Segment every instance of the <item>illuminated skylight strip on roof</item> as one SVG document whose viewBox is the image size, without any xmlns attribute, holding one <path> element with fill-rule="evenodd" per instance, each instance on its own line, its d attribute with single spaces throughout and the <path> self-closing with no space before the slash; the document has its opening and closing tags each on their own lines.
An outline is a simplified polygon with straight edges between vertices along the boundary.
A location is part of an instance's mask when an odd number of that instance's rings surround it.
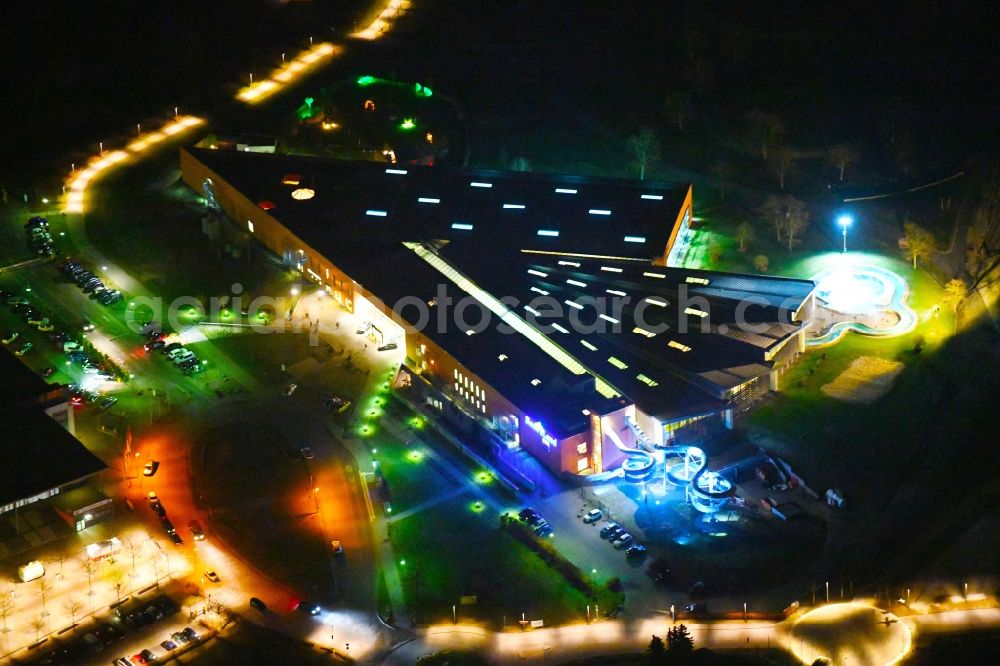
<svg viewBox="0 0 1000 666">
<path fill-rule="evenodd" d="M 673 340 L 668 341 L 668 346 L 672 348 L 677 349 L 683 352 L 687 352 L 691 350 L 691 347 L 682 344 Z"/>
<path fill-rule="evenodd" d="M 592 344 L 585 340 L 581 340 L 581 344 L 588 349 L 592 351 L 597 351 L 598 348 Z"/>
<path fill-rule="evenodd" d="M 609 216 L 611 213 L 611 211 L 607 209 L 589 209 L 588 213 L 592 215 Z"/>
<path fill-rule="evenodd" d="M 628 368 L 628 365 L 616 357 L 613 356 L 608 359 L 609 363 L 619 369 L 623 370 Z"/>
<path fill-rule="evenodd" d="M 620 320 L 614 318 L 608 315 L 602 313 L 597 316 L 602 319 L 611 323 L 616 324 L 621 324 Z"/>
<path fill-rule="evenodd" d="M 637 243 L 645 243 L 647 239 L 643 236 L 636 236 L 628 235 L 624 237 L 624 242 Z"/>
<path fill-rule="evenodd" d="M 548 277 L 548 273 L 543 272 L 535 269 L 529 269 L 528 268 L 527 273 L 540 277 Z"/>
<path fill-rule="evenodd" d="M 467 331 L 466 329 L 466 335 L 469 336 L 476 334 L 474 333 L 476 332 L 472 329 L 468 329 Z"/>
<path fill-rule="evenodd" d="M 643 272 L 643 276 L 652 278 L 661 279 L 665 279 L 666 275 L 657 273 L 649 272 Z"/>
<path fill-rule="evenodd" d="M 503 209 L 524 209 L 526 205 L 520 204 L 503 204 Z"/>
<path fill-rule="evenodd" d="M 559 262 L 558 260 L 558 265 L 567 266 L 579 267 L 582 265 L 578 262 L 574 262 L 570 261 L 560 260 Z"/>
<path fill-rule="evenodd" d="M 559 237 L 559 230 L 555 230 L 541 229 L 537 231 L 537 235 L 541 236 L 554 237 Z"/>
<path fill-rule="evenodd" d="M 467 223 L 453 223 L 451 226 L 452 229 L 463 230 L 472 230 L 474 227 L 474 225 Z"/>
<path fill-rule="evenodd" d="M 643 335 L 649 338 L 655 337 L 656 334 L 640 327 L 636 326 L 632 332 L 638 334 Z"/>
<path fill-rule="evenodd" d="M 645 301 L 653 305 L 661 307 L 667 307 L 668 303 L 665 301 L 656 298 L 650 297 L 646 297 Z"/>
<path fill-rule="evenodd" d="M 574 286 L 583 287 L 583 288 L 587 287 L 587 284 L 576 280 L 570 279 L 566 279 L 566 283 Z"/>
<path fill-rule="evenodd" d="M 365 211 L 367 216 L 382 217 L 387 217 L 387 211 L 381 210 L 369 209 Z"/>
<path fill-rule="evenodd" d="M 585 307 L 573 301 L 566 299 L 568 300 L 564 300 L 564 303 L 575 309 L 581 310 Z"/>
<path fill-rule="evenodd" d="M 696 277 L 688 276 L 685 281 L 690 284 L 696 284 L 709 285 L 709 279 L 705 278 Z"/>
<path fill-rule="evenodd" d="M 618 296 L 625 297 L 627 296 L 627 293 L 619 290 L 610 289 L 606 289 L 606 292 L 610 294 Z"/>
<path fill-rule="evenodd" d="M 566 334 L 570 333 L 569 332 L 568 330 L 557 323 L 552 323 L 551 325 L 553 329 L 559 332 Z"/>
<path fill-rule="evenodd" d="M 577 194 L 578 190 L 569 188 L 555 188 L 554 192 L 561 194 Z"/>
<path fill-rule="evenodd" d="M 458 271 L 442 258 L 419 243 L 408 242 L 403 245 L 410 249 L 422 259 L 452 281 L 461 289 L 476 299 L 515 330 L 541 349 L 568 370 L 578 375 L 591 374 L 576 359 L 513 312 L 496 298 L 481 288 Z M 592 374 L 595 378 L 595 388 L 602 395 L 609 398 L 617 397 L 621 394 L 600 377 Z"/>
<path fill-rule="evenodd" d="M 708 316 L 708 312 L 703 311 L 696 308 L 688 307 L 684 310 L 684 314 L 697 316 L 703 318 Z"/>
<path fill-rule="evenodd" d="M 525 310 L 532 315 L 536 317 L 537 317 L 541 316 L 540 312 L 530 306 L 525 306 Z"/>
<path fill-rule="evenodd" d="M 540 380 L 536 378 L 534 379 L 532 379 L 530 383 L 534 386 L 539 386 L 537 385 L 541 384 L 541 380 Z"/>
<path fill-rule="evenodd" d="M 636 378 L 640 381 L 646 384 L 651 387 L 658 386 L 658 382 L 655 380 L 645 375 L 640 373 Z"/>
<path fill-rule="evenodd" d="M 561 256 L 573 257 L 587 259 L 610 260 L 640 262 L 644 264 L 650 263 L 648 257 L 631 257 L 623 256 L 603 255 L 561 251 L 530 249 L 521 249 L 521 253 Z"/>
<path fill-rule="evenodd" d="M 550 292 L 534 286 L 529 289 L 544 296 L 549 296 Z"/>
<path fill-rule="evenodd" d="M 440 198 L 420 197 L 418 199 L 418 203 L 436 204 L 440 203 Z"/>
<path fill-rule="evenodd" d="M 503 354 L 498 355 L 498 360 L 502 362 L 508 359 L 508 357 L 507 355 L 502 353 Z"/>
<path fill-rule="evenodd" d="M 602 266 L 600 269 L 601 271 L 617 273 L 622 273 L 622 269 L 614 267 Z"/>
<path fill-rule="evenodd" d="M 489 189 L 493 187 L 492 183 L 474 181 L 470 182 L 470 187 L 483 188 Z"/>
<path fill-rule="evenodd" d="M 388 168 L 384 170 L 386 174 L 403 175 L 407 175 L 408 171 L 404 169 Z"/>
<path fill-rule="evenodd" d="M 663 199 L 663 195 L 647 194 L 642 194 L 640 199 L 649 200 L 656 200 L 658 201 Z"/>
</svg>

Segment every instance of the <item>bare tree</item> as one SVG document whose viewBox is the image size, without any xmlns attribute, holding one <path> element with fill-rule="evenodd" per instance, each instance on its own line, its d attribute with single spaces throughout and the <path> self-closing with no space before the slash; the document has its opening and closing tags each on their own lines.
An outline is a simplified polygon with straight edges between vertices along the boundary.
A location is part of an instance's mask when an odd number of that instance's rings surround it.
<svg viewBox="0 0 1000 666">
<path fill-rule="evenodd" d="M 734 170 L 731 164 L 726 161 L 718 161 L 711 168 L 711 172 L 716 180 L 716 185 L 719 190 L 720 198 L 724 200 L 726 193 L 727 187 L 733 176 Z"/>
<path fill-rule="evenodd" d="M 665 94 L 663 108 L 668 121 L 676 125 L 678 131 L 683 131 L 685 122 L 689 115 L 691 110 L 691 97 L 689 93 L 674 89 L 668 89 Z"/>
<path fill-rule="evenodd" d="M 735 237 L 739 244 L 738 249 L 740 253 L 745 252 L 746 248 L 746 244 L 752 241 L 755 235 L 754 227 L 749 222 L 745 221 L 737 225 Z"/>
<path fill-rule="evenodd" d="M 52 590 L 52 585 L 43 577 L 39 578 L 39 584 L 38 589 L 41 600 L 42 612 L 42 616 L 47 616 L 48 614 L 46 607 L 47 599 Z"/>
<path fill-rule="evenodd" d="M 744 117 L 747 127 L 746 141 L 748 150 L 763 160 L 767 160 L 771 150 L 779 141 L 785 131 L 783 122 L 777 115 L 754 109 L 746 113 Z"/>
<path fill-rule="evenodd" d="M 41 631 L 46 628 L 46 622 L 43 616 L 36 616 L 29 624 L 30 628 L 35 629 L 35 639 L 36 643 L 39 640 Z"/>
<path fill-rule="evenodd" d="M 656 163 L 659 159 L 660 154 L 659 139 L 655 133 L 650 128 L 641 128 L 638 133 L 630 136 L 629 143 L 632 148 L 635 160 L 634 164 L 638 167 L 640 180 L 644 180 L 645 173 L 648 167 Z"/>
<path fill-rule="evenodd" d="M 767 160 L 778 179 L 780 189 L 784 191 L 786 178 L 794 167 L 794 163 L 799 159 L 800 155 L 795 149 L 787 145 L 782 144 L 776 146 L 771 150 L 769 159 Z"/>
<path fill-rule="evenodd" d="M 854 149 L 846 145 L 838 145 L 830 148 L 827 153 L 827 158 L 830 164 L 839 169 L 839 181 L 843 181 L 846 168 L 859 160 L 859 155 Z"/>
<path fill-rule="evenodd" d="M 126 537 L 122 539 L 122 548 L 130 555 L 131 559 L 132 574 L 136 574 L 136 558 L 141 552 L 143 546 L 142 542 L 138 541 L 131 537 Z"/>
<path fill-rule="evenodd" d="M 808 225 L 810 215 L 806 205 L 801 201 L 790 195 L 769 196 L 760 210 L 761 215 L 773 225 L 776 231 L 778 241 L 781 242 L 784 234 L 790 252 L 798 241 L 797 237 Z"/>
<path fill-rule="evenodd" d="M 73 598 L 69 598 L 64 603 L 64 608 L 71 618 L 71 625 L 75 625 L 75 621 L 83 607 L 83 603 L 78 600 Z"/>
<path fill-rule="evenodd" d="M 926 257 L 933 253 L 936 247 L 936 243 L 933 236 L 930 232 L 913 222 L 904 222 L 904 235 L 900 238 L 898 243 L 900 248 L 908 258 L 912 260 L 913 269 L 917 268 L 918 259 Z"/>
<path fill-rule="evenodd" d="M 966 268 L 972 279 L 970 290 L 976 291 L 1000 281 L 1000 186 L 987 191 L 986 199 L 977 209 L 967 232 L 967 253 Z"/>
<path fill-rule="evenodd" d="M 116 602 L 121 600 L 121 592 L 124 587 L 124 578 L 120 572 L 115 572 L 112 576 L 109 582 L 111 588 L 115 590 L 116 596 Z"/>
<path fill-rule="evenodd" d="M 95 562 L 87 556 L 83 561 L 82 567 L 86 573 L 88 578 L 88 596 L 93 596 L 93 588 L 92 584 L 94 575 L 97 571 L 97 566 Z"/>
<path fill-rule="evenodd" d="M 520 172 L 528 172 L 532 171 L 532 166 L 529 160 L 523 156 L 515 158 L 510 164 L 509 167 L 510 170 Z"/>
<path fill-rule="evenodd" d="M 2 618 L 3 626 L 3 633 L 6 634 L 10 632 L 10 630 L 7 623 L 8 617 L 15 609 L 14 599 L 12 594 L 8 592 L 0 595 L 0 618 Z"/>
</svg>

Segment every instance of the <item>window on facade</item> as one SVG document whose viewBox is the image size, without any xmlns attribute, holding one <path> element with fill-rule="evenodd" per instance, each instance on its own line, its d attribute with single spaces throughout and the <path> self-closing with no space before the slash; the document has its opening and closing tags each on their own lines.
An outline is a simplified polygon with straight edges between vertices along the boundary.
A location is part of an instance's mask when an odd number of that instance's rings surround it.
<svg viewBox="0 0 1000 666">
<path fill-rule="evenodd" d="M 581 472 L 587 469 L 589 465 L 589 461 L 588 458 L 584 457 L 578 460 L 578 464 L 577 471 Z"/>
<path fill-rule="evenodd" d="M 578 455 L 579 454 L 584 456 L 587 452 L 587 445 L 586 443 L 582 443 L 577 446 Z"/>
</svg>

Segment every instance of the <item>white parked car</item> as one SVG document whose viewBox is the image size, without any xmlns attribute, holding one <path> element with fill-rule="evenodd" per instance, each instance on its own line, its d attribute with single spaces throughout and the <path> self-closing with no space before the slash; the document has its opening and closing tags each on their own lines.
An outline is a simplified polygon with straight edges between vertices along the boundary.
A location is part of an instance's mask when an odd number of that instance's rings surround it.
<svg viewBox="0 0 1000 666">
<path fill-rule="evenodd" d="M 600 520 L 603 516 L 602 510 L 597 509 L 593 509 L 584 516 L 583 521 L 588 524 L 595 523 Z"/>
</svg>

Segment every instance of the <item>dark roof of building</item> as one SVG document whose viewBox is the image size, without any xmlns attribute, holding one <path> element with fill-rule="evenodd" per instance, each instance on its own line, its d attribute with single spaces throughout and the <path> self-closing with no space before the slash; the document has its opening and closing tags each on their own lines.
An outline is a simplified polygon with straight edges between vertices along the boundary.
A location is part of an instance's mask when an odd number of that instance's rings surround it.
<svg viewBox="0 0 1000 666">
<path fill-rule="evenodd" d="M 563 316 L 538 322 L 563 327 L 514 333 L 498 317 L 469 336 L 449 315 L 446 326 L 427 326 L 422 331 L 467 368 L 558 435 L 573 434 L 587 427 L 582 409 L 611 410 L 622 398 L 636 402 L 644 411 L 666 421 L 716 411 L 727 404 L 726 391 L 769 371 L 768 353 L 788 340 L 800 327 L 790 317 L 814 289 L 810 281 L 654 266 L 650 260 L 662 254 L 689 188 L 685 185 L 536 174 L 420 167 L 193 149 L 192 154 L 251 200 L 277 202 L 268 213 L 390 307 L 415 296 L 425 303 L 436 297 L 438 284 L 446 284 L 454 300 L 481 289 L 478 302 L 512 296 L 518 302 L 512 313 L 522 320 L 532 318 L 523 306 L 546 294 L 562 306 Z M 568 319 L 574 309 L 564 303 L 588 295 L 614 297 L 622 293 L 631 299 L 605 330 L 582 333 Z M 314 189 L 315 197 L 299 202 L 290 195 L 297 188 Z M 415 324 L 416 312 L 403 309 L 404 319 Z M 592 310 L 580 320 L 593 323 L 597 315 Z M 540 229 L 559 233 L 540 237 Z"/>
<path fill-rule="evenodd" d="M 4 400 L 5 407 L 0 412 L 3 425 L 0 436 L 0 505 L 36 495 L 47 490 L 69 484 L 106 469 L 106 465 L 69 432 L 45 413 L 44 408 L 50 404 L 52 396 L 60 394 L 60 388 L 48 384 L 8 352 L 0 350 L 0 374 L 6 394 L 9 390 L 17 399 Z"/>
<path fill-rule="evenodd" d="M 255 203 L 268 202 L 268 213 L 308 244 L 322 252 L 333 244 L 377 238 L 381 241 L 458 240 L 470 237 L 480 244 L 544 250 L 558 250 L 649 259 L 663 255 L 675 220 L 690 188 L 688 184 L 593 178 L 539 173 L 462 169 L 393 164 L 190 148 L 189 152 Z M 309 199 L 292 198 L 299 189 L 313 192 Z"/>
</svg>

